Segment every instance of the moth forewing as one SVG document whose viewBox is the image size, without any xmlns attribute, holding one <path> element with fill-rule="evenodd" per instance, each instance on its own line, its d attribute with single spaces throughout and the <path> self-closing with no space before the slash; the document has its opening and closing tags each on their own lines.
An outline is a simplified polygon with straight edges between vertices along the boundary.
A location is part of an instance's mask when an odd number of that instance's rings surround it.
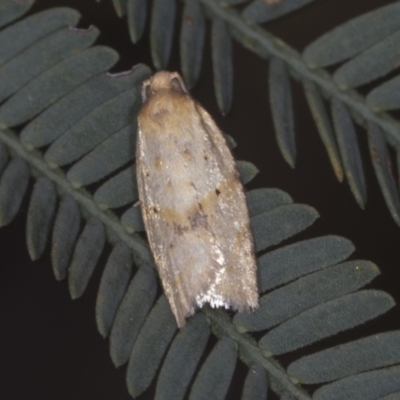
<svg viewBox="0 0 400 400">
<path fill-rule="evenodd" d="M 212 307 L 222 307 L 243 311 L 250 310 L 258 306 L 258 295 L 256 277 L 256 262 L 248 212 L 243 188 L 232 156 L 221 133 L 210 115 L 190 97 L 179 74 L 162 71 L 143 83 L 143 106 L 138 116 L 137 159 L 137 176 L 141 208 L 148 238 L 165 292 L 179 327 L 185 326 L 185 318 L 193 314 L 195 309 L 209 302 Z"/>
</svg>

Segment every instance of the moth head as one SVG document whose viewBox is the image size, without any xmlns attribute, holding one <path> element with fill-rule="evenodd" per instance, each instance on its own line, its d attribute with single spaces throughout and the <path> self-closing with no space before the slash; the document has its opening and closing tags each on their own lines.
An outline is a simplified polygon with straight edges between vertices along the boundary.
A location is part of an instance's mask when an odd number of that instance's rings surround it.
<svg viewBox="0 0 400 400">
<path fill-rule="evenodd" d="M 181 76 L 176 72 L 160 71 L 155 74 L 149 79 L 143 82 L 142 91 L 142 99 L 144 103 L 156 93 L 162 90 L 170 90 L 182 93 L 189 94 L 185 84 Z"/>
</svg>

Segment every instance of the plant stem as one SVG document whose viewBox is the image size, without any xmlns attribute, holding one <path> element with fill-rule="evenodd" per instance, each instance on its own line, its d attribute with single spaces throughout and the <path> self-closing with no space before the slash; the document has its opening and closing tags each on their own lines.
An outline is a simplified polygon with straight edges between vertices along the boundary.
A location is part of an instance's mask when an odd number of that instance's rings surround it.
<svg viewBox="0 0 400 400">
<path fill-rule="evenodd" d="M 239 345 L 239 357 L 249 366 L 256 364 L 261 364 L 268 374 L 269 387 L 282 396 L 287 393 L 299 400 L 311 400 L 310 396 L 292 382 L 287 373 L 272 357 L 265 357 L 262 353 L 255 340 L 246 334 L 239 333 L 233 323 L 231 319 L 223 309 L 213 309 L 207 306 L 201 309 L 210 321 L 213 332 L 216 336 L 220 338 L 228 336 L 234 340 Z"/>
</svg>

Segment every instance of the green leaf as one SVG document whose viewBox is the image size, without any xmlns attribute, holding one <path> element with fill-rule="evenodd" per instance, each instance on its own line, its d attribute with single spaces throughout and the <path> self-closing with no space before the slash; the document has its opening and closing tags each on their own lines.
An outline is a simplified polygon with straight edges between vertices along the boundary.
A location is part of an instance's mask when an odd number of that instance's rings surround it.
<svg viewBox="0 0 400 400">
<path fill-rule="evenodd" d="M 339 379 L 366 371 L 395 364 L 400 362 L 400 331 L 395 331 L 377 334 L 324 350 L 302 358 L 292 363 L 288 369 L 288 373 L 303 383 L 311 384 L 315 384 Z"/>
<path fill-rule="evenodd" d="M 379 128 L 372 124 L 368 124 L 368 140 L 370 153 L 372 162 L 378 182 L 387 205 L 392 216 L 396 223 L 400 226 L 400 203 L 399 196 L 393 174 L 391 159 L 383 136 Z"/>
<path fill-rule="evenodd" d="M 2 0 L 0 7 L 0 27 L 5 25 L 18 18 L 27 12 L 33 4 L 35 0 L 22 0 L 18 1 L 12 0 Z"/>
<path fill-rule="evenodd" d="M 7 149 L 7 147 L 2 143 L 0 143 L 0 178 L 9 161 L 9 155 Z"/>
<path fill-rule="evenodd" d="M 237 5 L 245 3 L 249 1 L 250 0 L 223 0 L 223 2 L 227 5 Z"/>
<path fill-rule="evenodd" d="M 255 245 L 256 252 L 263 250 L 284 240 L 302 231 L 312 224 L 318 217 L 318 213 L 312 207 L 298 204 L 280 206 L 268 212 L 263 213 L 251 218 L 251 224 Z"/>
<path fill-rule="evenodd" d="M 239 173 L 241 180 L 242 184 L 244 185 L 248 183 L 253 180 L 253 178 L 257 175 L 259 171 L 257 167 L 252 163 L 247 161 L 236 161 L 236 167 Z"/>
<path fill-rule="evenodd" d="M 296 157 L 296 147 L 294 127 L 294 120 L 292 99 L 289 76 L 285 63 L 281 60 L 275 57 L 270 60 L 269 81 L 269 93 L 272 116 L 278 145 L 284 158 L 293 169 L 295 167 Z"/>
<path fill-rule="evenodd" d="M 114 364 L 117 368 L 128 361 L 131 351 L 146 317 L 153 305 L 157 292 L 157 286 L 156 274 L 153 268 L 146 265 L 142 265 L 132 280 L 115 317 L 110 336 L 110 353 Z"/>
<path fill-rule="evenodd" d="M 340 155 L 331 123 L 320 93 L 316 85 L 310 81 L 306 81 L 304 85 L 306 97 L 309 107 L 317 127 L 319 134 L 327 152 L 329 158 L 335 174 L 338 180 L 342 183 L 343 177 L 343 170 Z"/>
<path fill-rule="evenodd" d="M 303 58 L 310 66 L 317 67 L 322 67 L 334 64 L 344 60 L 350 58 L 374 45 L 393 33 L 400 29 L 400 5 L 396 2 L 367 13 L 351 20 L 335 28 L 316 40 L 306 48 L 303 54 Z M 381 24 L 377 21 L 385 21 Z"/>
<path fill-rule="evenodd" d="M 325 268 L 273 291 L 261 298 L 259 304 L 259 308 L 251 313 L 238 313 L 234 318 L 235 325 L 240 327 L 240 332 L 249 331 L 259 331 L 268 329 L 306 310 L 319 304 L 333 299 L 354 291 L 364 286 L 377 276 L 379 272 L 378 268 L 372 263 L 367 261 L 351 261 L 338 265 Z"/>
<path fill-rule="evenodd" d="M 254 0 L 251 4 L 246 7 L 243 12 L 243 17 L 253 22 L 260 23 L 264 23 L 279 18 L 300 8 L 310 3 L 315 0 L 283 0 L 277 4 L 267 4 L 265 0 Z"/>
<path fill-rule="evenodd" d="M 359 206 L 364 209 L 367 195 L 366 192 L 366 186 L 363 166 L 356 133 L 353 121 L 348 111 L 343 103 L 333 98 L 332 103 L 332 114 L 336 135 L 345 172 L 351 190 Z"/>
<path fill-rule="evenodd" d="M 366 102 L 372 109 L 377 111 L 388 110 L 395 110 L 400 108 L 400 76 L 396 76 L 396 77 L 383 83 L 379 86 L 370 92 L 366 98 Z"/>
<path fill-rule="evenodd" d="M 118 131 L 130 125 L 135 118 L 141 106 L 140 90 L 138 86 L 133 90 L 127 91 L 123 93 L 99 107 L 83 118 L 54 142 L 45 153 L 45 160 L 52 167 L 60 166 L 68 164 L 76 160 L 91 150 Z"/>
<path fill-rule="evenodd" d="M 203 314 L 197 314 L 189 320 L 185 327 L 181 329 L 171 345 L 168 352 L 160 372 L 157 384 L 155 397 L 160 400 L 168 400 L 172 399 L 179 400 L 183 399 L 199 362 L 200 358 L 204 351 L 209 337 L 210 331 Z"/>
<path fill-rule="evenodd" d="M 150 39 L 152 59 L 154 65 L 158 70 L 166 68 L 169 61 L 173 38 L 176 9 L 176 0 L 155 0 L 152 5 L 151 26 Z"/>
<path fill-rule="evenodd" d="M 59 7 L 40 12 L 30 16 L 4 29 L 0 33 L 0 65 L 4 64 L 18 54 L 36 42 L 54 32 L 66 27 L 76 25 L 81 15 L 76 11 L 69 8 Z M 16 4 L 14 0 L 12 3 Z"/>
<path fill-rule="evenodd" d="M 237 347 L 234 341 L 229 338 L 220 339 L 212 351 L 203 364 L 192 386 L 189 398 L 189 400 L 206 400 L 210 399 L 221 400 L 225 399 L 230 383 L 232 379 L 236 364 L 237 356 Z"/>
<path fill-rule="evenodd" d="M 400 396 L 400 391 L 396 392 L 395 392 L 388 395 L 380 398 L 380 400 L 399 400 Z"/>
<path fill-rule="evenodd" d="M 118 59 L 118 54 L 114 51 L 106 47 L 97 46 L 81 52 L 59 63 L 31 81 L 17 93 L 6 102 L 0 109 L 0 119 L 4 125 L 13 126 L 21 124 L 27 121 L 47 108 L 76 87 L 98 74 L 105 71 L 114 65 Z"/>
<path fill-rule="evenodd" d="M 32 45 L 25 50 L 14 57 L 8 62 L 0 67 L 0 100 L 2 101 L 20 89 L 31 80 L 58 63 L 90 46 L 95 41 L 99 34 L 99 32 L 96 28 L 92 27 L 85 31 L 73 28 L 63 28 L 45 37 Z M 2 127 L 6 126 L 2 120 L 1 123 Z"/>
<path fill-rule="evenodd" d="M 275 208 L 280 206 L 289 204 L 294 203 L 292 199 L 287 193 L 282 191 L 278 189 L 272 189 L 263 188 L 259 189 L 256 189 L 246 192 L 246 199 L 250 217 L 254 217 L 265 212 L 270 211 Z"/>
<path fill-rule="evenodd" d="M 72 166 L 67 175 L 68 180 L 77 188 L 98 181 L 134 159 L 136 140 L 136 124 L 130 124 L 114 134 L 96 147 L 89 153 Z"/>
<path fill-rule="evenodd" d="M 107 181 L 95 192 L 94 199 L 101 209 L 105 210 L 109 208 L 117 208 L 128 204 L 138 199 L 138 191 L 136 177 L 136 171 L 135 166 L 126 169 L 116 175 Z"/>
<path fill-rule="evenodd" d="M 69 270 L 69 279 L 68 281 L 70 294 L 72 299 L 78 299 L 84 292 L 96 266 L 105 245 L 105 233 L 104 226 L 98 218 L 92 216 L 87 223 L 76 244 Z"/>
<path fill-rule="evenodd" d="M 133 347 L 127 370 L 127 375 L 126 377 L 128 389 L 132 397 L 136 397 L 143 393 L 148 387 L 156 374 L 162 359 L 177 329 L 175 320 L 167 300 L 163 294 L 159 299 L 147 317 L 143 326 Z"/>
<path fill-rule="evenodd" d="M 29 169 L 26 163 L 22 159 L 17 157 L 10 161 L 3 173 L 0 180 L 0 227 L 7 225 L 14 219 L 19 209 L 28 186 L 29 178 Z"/>
<path fill-rule="evenodd" d="M 383 396 L 400 390 L 400 366 L 396 366 L 389 368 L 367 372 L 357 375 L 352 376 L 324 386 L 314 393 L 313 400 L 339 400 L 349 398 L 356 400 L 383 399 Z"/>
<path fill-rule="evenodd" d="M 127 8 L 127 0 L 112 0 L 112 2 L 116 11 L 117 14 L 120 18 L 126 14 Z"/>
<path fill-rule="evenodd" d="M 141 232 L 145 230 L 144 223 L 140 208 L 138 205 L 134 205 L 130 208 L 122 215 L 121 220 L 121 224 L 124 226 L 128 233 L 139 232 Z"/>
<path fill-rule="evenodd" d="M 241 400 L 251 400 L 255 399 L 260 400 L 267 400 L 268 387 L 267 376 L 264 368 L 259 364 L 257 364 L 252 366 L 249 370 L 245 381 L 242 395 Z"/>
<path fill-rule="evenodd" d="M 218 106 L 222 114 L 228 113 L 231 107 L 233 92 L 233 75 L 232 52 L 232 45 L 230 35 L 226 24 L 221 18 L 213 18 L 212 25 L 212 30 L 211 34 L 212 38 L 212 56 L 214 80 L 214 88 Z"/>
<path fill-rule="evenodd" d="M 141 38 L 143 34 L 146 20 L 147 18 L 147 0 L 127 0 L 127 14 L 128 26 L 131 39 L 133 43 L 137 43 Z"/>
<path fill-rule="evenodd" d="M 57 200 L 57 196 L 54 184 L 51 180 L 45 177 L 41 177 L 36 182 L 31 196 L 27 218 L 26 237 L 27 245 L 29 254 L 32 260 L 36 260 L 41 257 L 44 251 L 54 222 Z"/>
<path fill-rule="evenodd" d="M 227 134 L 223 133 L 223 135 L 226 141 L 228 148 L 231 150 L 237 147 L 237 143 L 235 141 L 233 137 Z"/>
<path fill-rule="evenodd" d="M 114 247 L 111 254 L 108 259 L 106 266 L 102 275 L 96 302 L 96 321 L 99 332 L 104 338 L 109 335 L 117 310 L 126 291 L 132 271 L 132 255 L 128 246 L 119 241 Z"/>
<path fill-rule="evenodd" d="M 181 66 L 183 77 L 189 89 L 195 85 L 199 77 L 201 67 L 205 33 L 205 20 L 202 8 L 198 1 L 199 0 L 186 0 L 182 18 L 182 24 L 180 36 L 180 44 Z"/>
<path fill-rule="evenodd" d="M 398 44 L 400 40 L 400 31 L 397 31 L 387 37 L 340 67 L 334 74 L 333 78 L 340 88 L 345 89 L 349 87 L 357 87 L 367 83 L 385 75 L 398 67 L 400 55 L 400 50 Z"/>
<path fill-rule="evenodd" d="M 89 118 L 89 114 L 101 115 L 101 112 L 96 111 L 120 95 L 140 85 L 143 80 L 148 78 L 150 74 L 149 68 L 141 64 L 139 64 L 130 71 L 117 74 L 104 74 L 92 79 L 76 89 L 68 95 L 64 97 L 51 107 L 40 115 L 23 129 L 21 133 L 21 140 L 28 149 L 47 145 L 75 126 L 79 125 L 80 121 L 84 118 Z"/>
<path fill-rule="evenodd" d="M 312 308 L 285 322 L 270 331 L 260 340 L 259 344 L 260 348 L 268 354 L 274 354 L 276 355 L 286 353 L 308 345 L 339 332 L 352 328 L 376 317 L 386 312 L 393 307 L 395 303 L 391 296 L 382 291 L 374 290 L 363 290 L 330 301 Z"/>
<path fill-rule="evenodd" d="M 67 272 L 79 231 L 81 218 L 79 209 L 76 200 L 69 195 L 65 195 L 62 199 L 57 213 L 53 230 L 52 241 L 51 259 L 54 273 L 57 280 L 62 280 L 66 278 Z"/>
</svg>

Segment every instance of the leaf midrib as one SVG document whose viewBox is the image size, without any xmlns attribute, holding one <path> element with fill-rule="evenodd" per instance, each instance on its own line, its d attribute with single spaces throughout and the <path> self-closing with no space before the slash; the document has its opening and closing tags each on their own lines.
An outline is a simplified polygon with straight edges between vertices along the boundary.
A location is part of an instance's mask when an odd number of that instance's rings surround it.
<svg viewBox="0 0 400 400">
<path fill-rule="evenodd" d="M 257 363 L 261 364 L 268 374 L 269 378 L 269 384 L 272 390 L 280 395 L 289 394 L 300 400 L 311 400 L 310 396 L 306 394 L 304 390 L 300 388 L 293 383 L 285 370 L 275 361 L 273 357 L 268 357 L 264 356 L 258 346 L 256 341 L 246 334 L 242 334 L 236 330 L 235 326 L 228 315 L 225 310 L 219 309 L 212 309 L 209 307 L 205 307 L 201 310 L 211 322 L 211 328 L 213 332 L 218 338 L 222 338 L 228 336 L 234 340 L 239 345 L 239 358 L 250 367 L 252 365 Z"/>
</svg>

